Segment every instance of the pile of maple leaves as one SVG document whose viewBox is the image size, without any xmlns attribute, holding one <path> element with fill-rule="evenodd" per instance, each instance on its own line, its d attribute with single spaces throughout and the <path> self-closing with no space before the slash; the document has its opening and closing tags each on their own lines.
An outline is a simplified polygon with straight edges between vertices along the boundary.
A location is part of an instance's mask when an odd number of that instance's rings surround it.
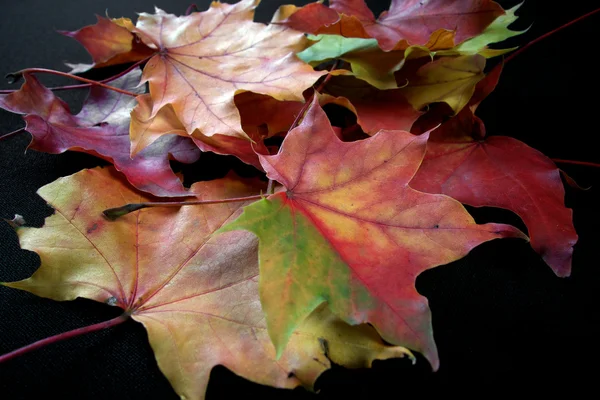
<svg viewBox="0 0 600 400">
<path fill-rule="evenodd" d="M 234 5 L 214 2 L 209 10 L 178 17 L 157 9 L 155 14 L 141 13 L 135 26 L 131 20 L 99 18 L 98 23 L 67 34 L 81 42 L 93 57 L 94 65 L 70 65 L 73 74 L 113 65 L 129 65 L 116 77 L 91 84 L 89 96 L 78 115 L 34 77 L 48 70 L 31 68 L 12 75 L 26 81 L 18 92 L 0 95 L 0 107 L 23 116 L 35 150 L 56 154 L 69 150 L 90 153 L 112 163 L 115 167 L 84 170 L 40 188 L 39 193 L 55 210 L 42 228 L 27 228 L 14 221 L 22 248 L 38 253 L 43 263 L 30 279 L 3 284 L 57 300 L 87 298 L 122 308 L 125 314 L 101 326 L 110 326 L 131 318 L 144 325 L 160 368 L 181 398 L 203 399 L 212 366 L 221 364 L 249 380 L 277 387 L 312 386 L 319 375 L 333 363 L 352 368 L 372 365 L 372 360 L 412 355 L 411 350 L 421 352 L 436 370 L 439 364 L 427 301 L 414 287 L 416 277 L 425 270 L 457 260 L 479 244 L 497 238 L 524 238 L 559 277 L 569 275 L 575 235 L 571 210 L 564 207 L 564 190 L 559 171 L 550 159 L 516 139 L 498 136 L 486 138 L 484 125 L 474 111 L 499 82 L 502 63 L 484 73 L 487 60 L 515 49 L 495 50 L 488 46 L 521 33 L 509 29 L 518 6 L 506 11 L 490 0 L 392 1 L 390 10 L 376 19 L 362 0 L 330 0 L 330 5 L 282 6 L 268 25 L 252 22 L 257 0 L 243 0 Z M 185 187 L 168 162 L 192 163 L 205 151 L 234 156 L 265 173 L 265 179 L 245 179 L 234 175 Z M 530 236 L 505 224 L 476 224 L 462 204 L 505 208 L 521 216 Z M 333 127 L 326 110 L 342 110 L 347 119 Z"/>
</svg>

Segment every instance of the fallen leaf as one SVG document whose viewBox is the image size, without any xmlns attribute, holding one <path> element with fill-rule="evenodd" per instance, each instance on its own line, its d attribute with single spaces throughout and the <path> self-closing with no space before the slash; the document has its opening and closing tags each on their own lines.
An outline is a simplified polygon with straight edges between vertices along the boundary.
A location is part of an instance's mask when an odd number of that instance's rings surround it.
<svg viewBox="0 0 600 400">
<path fill-rule="evenodd" d="M 450 119 L 455 113 L 447 103 L 436 103 L 429 106 L 427 112 L 423 113 L 420 117 L 413 125 L 410 131 L 414 134 L 420 134 L 435 129 Z M 498 64 L 476 84 L 472 95 L 467 105 L 474 114 L 482 101 L 496 88 L 504 65 Z M 485 136 L 485 125 L 478 123 L 472 125 L 471 136 L 476 139 L 483 139 Z"/>
<path fill-rule="evenodd" d="M 93 64 L 66 64 L 72 68 L 71 73 L 81 73 L 93 68 L 97 68 L 126 63 L 134 62 L 142 60 L 152 55 L 155 51 L 151 49 L 136 39 L 134 34 L 120 24 L 112 20 L 97 16 L 97 23 L 72 32 L 66 31 L 59 31 L 59 32 L 80 42 L 92 56 Z"/>
<path fill-rule="evenodd" d="M 398 42 L 404 40 L 411 44 L 422 45 L 426 44 L 435 31 L 442 29 L 454 32 L 454 42 L 458 44 L 477 35 L 498 17 L 505 13 L 499 4 L 489 0 L 456 0 L 452 1 L 444 0 L 392 0 L 389 12 L 383 12 L 376 21 L 372 14 L 361 14 L 368 32 L 379 40 L 382 48 L 396 47 Z M 364 0 L 332 0 L 332 7 L 342 13 L 351 12 L 357 4 L 364 4 Z"/>
<path fill-rule="evenodd" d="M 224 135 L 203 136 L 197 132 L 192 138 L 197 147 L 204 151 L 208 151 L 223 155 L 231 155 L 235 156 L 245 163 L 254 166 L 260 170 L 262 170 L 255 151 L 267 151 L 263 141 L 257 137 L 255 144 L 249 141 L 241 138 Z"/>
<path fill-rule="evenodd" d="M 240 113 L 243 129 L 248 134 L 260 135 L 266 137 L 271 137 L 278 133 L 288 131 L 299 113 L 304 106 L 304 102 L 292 101 L 279 101 L 271 97 L 250 92 L 245 92 L 235 96 L 235 103 Z"/>
<path fill-rule="evenodd" d="M 71 114 L 67 104 L 58 98 L 33 76 L 25 74 L 25 82 L 19 91 L 6 95 L 0 95 L 0 107 L 15 113 L 25 114 L 26 130 L 31 133 L 33 138 L 29 147 L 38 151 L 57 154 L 70 150 L 88 153 L 104 159 L 114 164 L 136 188 L 160 196 L 188 196 L 189 192 L 184 187 L 169 165 L 169 158 L 185 163 L 192 163 L 198 159 L 200 152 L 190 139 L 172 135 L 163 137 L 134 158 L 130 158 L 129 124 L 131 112 L 136 103 L 135 98 L 94 86 L 80 113 L 76 115 Z M 111 83 L 113 86 L 141 93 L 144 88 L 137 88 L 141 75 L 140 70 L 134 70 Z"/>
<path fill-rule="evenodd" d="M 515 36 L 525 33 L 528 29 L 520 31 L 513 31 L 507 28 L 519 18 L 515 14 L 523 3 L 521 3 L 507 10 L 505 14 L 498 17 L 480 34 L 466 41 L 451 49 L 446 50 L 442 50 L 436 53 L 438 55 L 456 55 L 479 54 L 487 58 L 498 56 L 516 49 L 517 48 L 499 49 L 491 49 L 487 46 L 491 44 L 501 42 Z"/>
<path fill-rule="evenodd" d="M 140 202 L 149 198 L 130 188 L 112 168 L 81 171 L 42 187 L 38 193 L 55 208 L 55 214 L 47 218 L 43 228 L 19 228 L 18 233 L 21 246 L 39 254 L 42 265 L 29 279 L 3 284 L 56 300 L 71 300 L 81 297 L 119 307 L 145 327 L 159 367 L 182 399 L 203 399 L 212 367 L 220 363 L 238 374 L 258 383 L 287 388 L 303 385 L 311 388 L 319 374 L 330 367 L 330 360 L 351 367 L 368 367 L 373 360 L 412 355 L 405 348 L 385 345 L 374 329 L 366 325 L 351 327 L 329 313 L 326 308 L 317 309 L 293 334 L 288 347 L 278 361 L 268 336 L 258 295 L 257 240 L 247 232 L 236 232 L 214 237 L 212 231 L 236 217 L 244 203 L 230 203 L 176 208 L 156 208 L 140 210 L 111 223 L 101 217 L 103 208 L 120 206 L 125 202 Z M 204 200 L 254 195 L 260 189 L 256 182 L 226 179 L 197 183 L 192 188 Z"/>
<path fill-rule="evenodd" d="M 385 90 L 379 90 L 353 77 L 341 76 L 332 78 L 326 87 L 328 94 L 320 95 L 319 102 L 321 106 L 333 103 L 349 109 L 357 116 L 357 122 L 367 134 L 372 135 L 383 129 L 388 130 L 399 130 L 410 131 L 413 123 L 423 114 L 411 105 L 399 89 Z"/>
<path fill-rule="evenodd" d="M 415 109 L 420 110 L 425 106 L 435 102 L 445 102 L 457 113 L 468 103 L 475 90 L 476 84 L 484 77 L 485 57 L 476 54 L 472 55 L 453 57 L 443 57 L 422 66 L 416 71 L 416 75 L 409 78 L 407 86 L 398 90 L 408 99 Z"/>
<path fill-rule="evenodd" d="M 474 92 L 470 100 L 469 101 L 468 105 L 472 112 L 474 113 L 482 101 L 490 95 L 495 89 L 499 81 L 503 68 L 503 64 L 498 64 L 482 79 L 476 84 Z"/>
<path fill-rule="evenodd" d="M 389 51 L 383 51 L 379 47 L 376 39 L 354 38 L 348 38 L 343 36 L 322 34 L 308 37 L 316 42 L 311 46 L 298 54 L 298 57 L 314 66 L 322 62 L 338 58 L 347 62 L 351 65 L 353 75 L 382 90 L 394 88 L 398 86 L 393 74 L 402 68 L 406 60 L 423 57 L 446 56 L 471 55 L 478 54 L 488 58 L 504 54 L 515 49 L 488 49 L 489 44 L 502 41 L 525 32 L 526 31 L 511 31 L 507 27 L 516 20 L 515 12 L 521 5 L 517 5 L 507 11 L 505 15 L 500 16 L 479 35 L 455 47 L 448 49 L 433 40 L 424 46 L 411 46 L 403 50 Z"/>
<path fill-rule="evenodd" d="M 158 114 L 154 117 L 150 117 L 152 110 L 152 97 L 148 94 L 144 94 L 137 97 L 137 105 L 132 111 L 130 115 L 130 142 L 131 140 L 130 153 L 131 157 L 134 157 L 161 137 L 167 135 L 179 135 L 185 137 L 189 136 L 185 128 L 177 118 L 172 107 L 166 106 L 160 110 Z"/>
<path fill-rule="evenodd" d="M 162 108 L 155 117 L 151 117 L 152 107 L 152 98 L 147 94 L 138 97 L 138 105 L 131 114 L 131 127 L 130 131 L 131 147 L 131 153 L 133 157 L 162 136 L 175 134 L 185 137 L 191 137 L 195 144 L 203 151 L 209 151 L 219 154 L 237 156 L 241 161 L 262 169 L 255 151 L 263 152 L 267 150 L 262 140 L 283 131 L 287 131 L 292 124 L 296 116 L 304 104 L 299 102 L 283 101 L 278 101 L 270 97 L 249 92 L 245 92 L 235 97 L 235 103 L 240 113 L 242 126 L 248 137 L 252 139 L 254 143 L 247 139 L 234 136 L 217 134 L 210 136 L 203 135 L 198 129 L 189 135 L 177 117 L 173 108 L 169 105 Z"/>
<path fill-rule="evenodd" d="M 570 275 L 573 247 L 578 239 L 572 221 L 572 210 L 565 207 L 564 202 L 565 193 L 558 168 L 551 160 L 538 151 L 513 138 L 502 136 L 485 137 L 485 129 L 481 120 L 473 114 L 470 108 L 466 107 L 459 114 L 434 131 L 427 142 L 427 152 L 420 168 L 409 186 L 424 192 L 445 194 L 465 204 L 478 207 L 485 206 L 504 208 L 512 211 L 520 217 L 528 228 L 531 245 L 559 277 Z"/>
<path fill-rule="evenodd" d="M 324 61 L 340 58 L 351 65 L 353 75 L 382 90 L 391 89 L 398 87 L 395 77 L 394 72 L 402 68 L 407 60 L 413 58 L 426 57 L 433 58 L 432 53 L 425 47 L 412 46 L 402 51 L 385 52 L 380 49 L 375 39 L 347 38 L 336 35 L 321 35 L 309 37 L 317 42 L 302 52 L 298 53 L 298 57 L 308 63 L 315 66 Z"/>
<path fill-rule="evenodd" d="M 279 23 L 306 32 L 316 34 L 336 34 L 347 37 L 368 38 L 375 38 L 382 49 L 386 51 L 407 49 L 410 45 L 421 45 L 436 49 L 451 48 L 458 44 L 478 35 L 498 17 L 504 14 L 502 7 L 491 0 L 392 0 L 389 11 L 384 12 L 377 19 L 363 0 L 331 0 L 329 9 L 323 5 L 312 5 L 301 8 L 292 13 L 292 9 L 286 9 L 282 16 L 288 17 Z M 337 11 L 336 16 L 331 10 Z"/>
<path fill-rule="evenodd" d="M 281 5 L 277 10 L 272 19 L 271 23 L 283 25 L 302 32 L 314 34 L 325 33 L 323 30 L 335 24 L 340 20 L 340 16 L 335 10 L 324 5 L 320 2 L 313 2 L 302 7 L 298 7 L 294 5 Z M 368 34 L 363 30 L 363 35 L 354 35 L 350 34 L 341 36 L 350 37 L 368 38 Z M 361 29 L 360 25 L 356 28 Z"/>
<path fill-rule="evenodd" d="M 234 95 L 246 91 L 268 95 L 278 100 L 304 101 L 302 93 L 326 72 L 317 72 L 294 55 L 306 47 L 307 41 L 301 33 L 284 27 L 253 22 L 254 9 L 260 0 L 243 0 L 233 5 L 213 2 L 209 10 L 179 17 L 157 9 L 155 14 L 140 13 L 135 31 L 146 45 L 156 50 L 156 55 L 149 60 L 144 69 L 142 82 L 148 82 L 153 102 L 150 118 L 155 117 L 163 107 L 171 106 L 188 133 L 198 130 L 202 135 L 211 136 L 217 134 L 248 138 L 242 129 L 239 113 L 234 104 Z"/>
<path fill-rule="evenodd" d="M 258 158 L 254 152 L 252 142 L 248 139 L 232 136 L 218 134 L 208 137 L 196 130 L 191 136 L 177 117 L 172 107 L 168 105 L 159 110 L 157 116 L 151 117 L 152 107 L 152 100 L 149 94 L 137 97 L 138 104 L 131 114 L 130 136 L 131 142 L 131 155 L 136 156 L 150 145 L 161 138 L 165 138 L 174 134 L 191 139 L 200 150 L 213 152 L 218 154 L 233 155 L 248 164 L 261 168 Z M 261 141 L 254 145 L 260 150 L 264 148 Z"/>
<path fill-rule="evenodd" d="M 385 91 L 370 99 L 366 99 L 351 101 L 345 97 L 336 97 L 328 95 L 320 96 L 319 103 L 323 106 L 327 104 L 336 104 L 346 108 L 353 112 L 357 117 L 357 122 L 366 134 L 373 135 L 382 129 L 393 130 L 402 130 L 409 131 L 421 113 L 413 108 L 400 93 L 392 91 Z"/>
<path fill-rule="evenodd" d="M 352 142 L 341 142 L 334 133 L 325 114 L 315 98 L 299 126 L 287 135 L 278 154 L 273 156 L 261 155 L 260 160 L 269 178 L 284 185 L 282 191 L 246 207 L 240 218 L 218 230 L 224 232 L 242 229 L 253 232 L 259 237 L 260 295 L 269 333 L 278 354 L 282 353 L 292 333 L 311 312 L 326 301 L 334 314 L 351 324 L 368 323 L 373 325 L 387 342 L 401 345 L 422 352 L 434 368 L 438 369 L 438 357 L 432 333 L 430 315 L 426 299 L 417 292 L 414 286 L 416 277 L 425 270 L 460 259 L 481 242 L 503 237 L 524 237 L 521 232 L 510 226 L 498 224 L 477 225 L 460 203 L 446 196 L 421 193 L 407 186 L 424 156 L 427 134 L 416 136 L 404 131 L 382 131 L 368 139 Z"/>
</svg>

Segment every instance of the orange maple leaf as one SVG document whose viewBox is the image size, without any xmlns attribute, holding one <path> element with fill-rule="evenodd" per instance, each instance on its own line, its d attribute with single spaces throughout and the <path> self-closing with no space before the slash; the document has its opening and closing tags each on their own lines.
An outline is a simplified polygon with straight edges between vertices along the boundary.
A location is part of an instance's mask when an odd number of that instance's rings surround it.
<svg viewBox="0 0 600 400">
<path fill-rule="evenodd" d="M 155 117 L 164 106 L 172 106 L 175 114 L 190 135 L 196 130 L 207 136 L 218 134 L 248 138 L 242 129 L 239 113 L 234 103 L 234 95 L 246 91 L 267 95 L 279 100 L 303 101 L 302 92 L 327 72 L 317 72 L 294 55 L 308 45 L 302 33 L 280 26 L 259 24 L 252 21 L 255 8 L 260 0 L 244 0 L 234 5 L 213 2 L 209 10 L 187 16 L 178 17 L 156 8 L 156 14 L 141 13 L 134 31 L 146 45 L 156 50 L 156 55 L 151 58 L 144 69 L 142 81 L 149 82 L 152 101 L 152 110 L 149 118 Z"/>
</svg>

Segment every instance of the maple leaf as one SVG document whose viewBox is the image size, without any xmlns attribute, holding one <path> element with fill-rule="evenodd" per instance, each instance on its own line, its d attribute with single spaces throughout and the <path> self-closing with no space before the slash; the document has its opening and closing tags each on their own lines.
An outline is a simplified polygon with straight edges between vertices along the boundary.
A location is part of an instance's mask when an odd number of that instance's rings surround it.
<svg viewBox="0 0 600 400">
<path fill-rule="evenodd" d="M 200 152 L 190 139 L 173 135 L 165 136 L 132 159 L 130 155 L 129 129 L 130 113 L 136 102 L 132 97 L 97 87 L 92 87 L 88 98 L 79 114 L 71 115 L 67 104 L 58 98 L 32 75 L 24 74 L 25 82 L 19 91 L 6 95 L 0 95 L 0 107 L 15 113 L 25 114 L 26 130 L 32 134 L 33 139 L 29 147 L 39 151 L 56 154 L 71 150 L 83 152 L 98 156 L 114 164 L 135 187 L 158 196 L 189 196 L 178 177 L 173 172 L 169 164 L 170 157 L 184 163 L 192 163 L 198 159 Z M 112 82 L 113 86 L 142 93 L 143 88 L 137 88 L 141 75 L 140 70 L 135 70 Z"/>
<path fill-rule="evenodd" d="M 320 35 L 315 37 L 310 37 L 317 42 L 298 54 L 299 58 L 312 65 L 317 65 L 324 61 L 338 58 L 349 63 L 352 69 L 351 74 L 382 90 L 391 89 L 398 86 L 393 72 L 402 68 L 407 60 L 422 57 L 433 57 L 429 49 L 424 47 L 412 46 L 402 51 L 385 52 L 380 49 L 375 39 L 350 38 L 334 35 Z"/>
<path fill-rule="evenodd" d="M 314 4 L 295 10 L 288 8 L 281 12 L 279 18 L 288 18 L 280 23 L 295 29 L 315 34 L 321 33 L 336 34 L 347 37 L 375 38 L 382 49 L 386 51 L 407 49 L 410 45 L 422 45 L 433 49 L 450 48 L 479 34 L 498 17 L 504 14 L 503 8 L 495 2 L 488 0 L 392 0 L 389 11 L 384 12 L 377 19 L 363 0 L 330 0 L 330 8 L 320 4 Z"/>
<path fill-rule="evenodd" d="M 559 277 L 570 275 L 573 247 L 578 238 L 572 220 L 572 210 L 565 207 L 564 202 L 565 193 L 559 170 L 551 160 L 538 151 L 513 138 L 502 136 L 485 137 L 484 123 L 473 113 L 481 101 L 496 87 L 502 68 L 496 68 L 479 84 L 469 107 L 465 107 L 459 114 L 446 122 L 430 135 L 427 145 L 427 151 L 421 166 L 410 184 L 414 188 L 425 192 L 445 194 L 465 204 L 478 207 L 485 206 L 497 207 L 511 210 L 519 216 L 528 228 L 531 245 Z"/>
<path fill-rule="evenodd" d="M 278 101 L 271 97 L 250 92 L 244 92 L 235 96 L 235 103 L 240 113 L 243 130 L 250 135 L 259 135 L 265 137 L 271 137 L 282 132 L 287 132 L 294 122 L 298 114 L 305 105 L 303 102 L 293 101 Z"/>
<path fill-rule="evenodd" d="M 503 41 L 527 31 L 509 31 L 508 26 L 517 20 L 516 11 L 521 5 L 518 5 L 506 11 L 505 15 L 500 16 L 479 35 L 452 48 L 448 49 L 437 42 L 421 46 L 410 46 L 405 49 L 396 51 L 384 51 L 380 49 L 376 39 L 354 38 L 348 38 L 343 36 L 322 34 L 308 37 L 316 42 L 311 46 L 298 54 L 299 58 L 312 65 L 316 65 L 325 61 L 339 58 L 349 63 L 352 68 L 352 74 L 378 88 L 383 90 L 398 87 L 393 73 L 402 68 L 407 60 L 423 57 L 446 56 L 468 55 L 479 54 L 487 58 L 499 56 L 515 49 L 488 49 L 489 44 Z"/>
<path fill-rule="evenodd" d="M 496 238 L 525 236 L 515 228 L 499 224 L 477 225 L 460 203 L 446 196 L 422 193 L 410 188 L 408 183 L 416 171 L 424 154 L 427 135 L 415 136 L 403 131 L 381 131 L 366 140 L 344 143 L 337 138 L 315 98 L 299 126 L 287 135 L 278 154 L 273 156 L 260 155 L 260 160 L 268 176 L 285 186 L 282 191 L 246 207 L 243 213 L 236 221 L 224 226 L 219 232 L 242 229 L 251 231 L 259 237 L 260 293 L 270 335 L 280 355 L 294 330 L 318 306 L 327 301 L 332 312 L 351 324 L 371 322 L 386 341 L 421 351 L 436 370 L 438 366 L 437 351 L 432 337 L 430 316 L 427 300 L 416 291 L 414 285 L 417 275 L 427 269 L 459 259 L 480 243 Z"/>
<path fill-rule="evenodd" d="M 93 64 L 66 64 L 72 68 L 71 73 L 79 73 L 84 72 L 92 68 L 97 68 L 138 61 L 142 60 L 152 55 L 154 51 L 136 39 L 134 34 L 129 30 L 123 26 L 123 22 L 114 21 L 97 15 L 97 23 L 72 32 L 66 31 L 59 31 L 59 32 L 76 40 L 82 44 L 90 54 L 93 60 Z"/>
<path fill-rule="evenodd" d="M 203 151 L 209 151 L 219 154 L 236 156 L 245 163 L 261 168 L 253 148 L 253 143 L 248 140 L 239 137 L 217 134 L 209 137 L 196 130 L 190 136 L 170 105 L 163 107 L 156 116 L 150 117 L 152 110 L 152 100 L 149 94 L 137 96 L 138 104 L 131 114 L 130 134 L 131 144 L 131 156 L 136 156 L 150 145 L 158 140 L 174 135 L 191 138 L 198 148 Z M 257 150 L 264 151 L 262 142 L 255 143 Z"/>
<path fill-rule="evenodd" d="M 248 232 L 237 232 L 213 237 L 213 231 L 236 216 L 244 203 L 231 203 L 179 208 L 155 208 L 140 210 L 111 223 L 101 217 L 103 208 L 121 205 L 123 201 L 138 202 L 149 198 L 132 189 L 110 168 L 81 171 L 42 187 L 38 193 L 54 207 L 55 214 L 47 218 L 43 228 L 21 228 L 17 231 L 22 248 L 38 252 L 42 265 L 29 279 L 3 284 L 56 300 L 71 300 L 81 297 L 123 308 L 134 320 L 143 324 L 160 368 L 182 399 L 203 399 L 212 367 L 221 364 L 255 382 L 289 388 L 302 384 L 310 388 L 320 373 L 330 367 L 330 360 L 351 367 L 368 367 L 373 360 L 412 355 L 404 348 L 386 345 L 370 326 L 351 327 L 332 315 L 325 307 L 317 310 L 295 332 L 283 356 L 278 361 L 267 333 L 258 294 L 257 240 Z M 191 189 L 202 199 L 219 199 L 255 194 L 261 186 L 256 182 L 230 177 L 214 181 L 197 183 Z"/>
<path fill-rule="evenodd" d="M 244 162 L 262 170 L 261 166 L 255 151 L 266 151 L 258 126 L 252 123 L 262 119 L 261 114 L 254 115 L 248 125 L 244 125 L 242 117 L 242 125 L 254 143 L 239 137 L 218 134 L 211 136 L 207 136 L 196 130 L 193 134 L 189 135 L 177 117 L 171 106 L 163 107 L 155 117 L 150 118 L 152 101 L 149 95 L 138 96 L 138 105 L 131 114 L 131 127 L 130 132 L 140 136 L 131 138 L 131 155 L 135 156 L 150 144 L 166 135 L 176 134 L 183 137 L 190 137 L 201 151 L 209 151 L 218 154 L 235 156 Z M 249 105 L 245 109 L 249 111 L 261 111 L 265 105 L 273 105 L 273 103 L 283 103 L 268 99 L 265 104 L 257 100 L 257 104 Z M 276 120 L 283 121 L 293 118 L 295 114 L 271 114 L 275 119 L 267 118 L 278 126 Z M 295 104 L 289 108 L 301 108 L 303 104 L 294 102 L 286 102 Z M 269 109 L 269 113 L 275 112 L 277 108 Z M 288 127 L 292 124 L 290 120 Z"/>
<path fill-rule="evenodd" d="M 336 104 L 348 109 L 354 113 L 357 117 L 357 122 L 366 134 L 372 135 L 383 129 L 392 130 L 402 130 L 409 131 L 414 123 L 422 113 L 411 106 L 401 94 L 396 91 L 385 91 L 373 96 L 372 98 L 365 98 L 351 101 L 345 97 L 336 97 L 328 95 L 319 96 L 321 105 Z"/>
<path fill-rule="evenodd" d="M 196 145 L 203 151 L 210 151 L 218 154 L 231 155 L 238 157 L 241 161 L 262 169 L 255 151 L 267 151 L 262 140 L 283 131 L 287 131 L 294 121 L 296 116 L 304 104 L 299 102 L 285 101 L 278 101 L 270 97 L 250 92 L 245 92 L 235 96 L 234 101 L 240 113 L 242 126 L 247 135 L 254 140 L 254 143 L 240 137 L 217 134 L 208 137 L 197 130 L 190 135 L 175 114 L 174 109 L 169 105 L 162 108 L 155 117 L 151 117 L 152 107 L 152 98 L 147 94 L 138 97 L 138 105 L 131 114 L 131 126 L 130 130 L 131 148 L 131 156 L 135 155 L 164 135 L 176 134 L 185 137 L 191 137 Z"/>
<path fill-rule="evenodd" d="M 319 102 L 321 106 L 328 104 L 336 104 L 346 108 L 353 112 L 357 118 L 357 122 L 367 134 L 372 135 L 383 129 L 390 130 L 401 130 L 410 131 L 413 124 L 423 113 L 413 107 L 399 89 L 379 90 L 355 78 L 346 76 L 338 76 L 331 79 L 326 87 L 328 94 L 319 95 Z"/>
<path fill-rule="evenodd" d="M 476 84 L 484 77 L 485 57 L 476 54 L 454 57 L 442 57 L 419 68 L 414 76 L 408 78 L 408 85 L 398 89 L 418 111 L 427 105 L 436 102 L 445 102 L 457 113 L 468 103 L 475 90 Z"/>
<path fill-rule="evenodd" d="M 301 7 L 291 4 L 287 4 L 279 6 L 272 18 L 271 23 L 285 25 L 302 32 L 314 34 L 327 33 L 322 31 L 339 21 L 340 17 L 336 11 L 324 5 L 320 2 L 310 3 Z M 365 31 L 364 36 L 341 35 L 348 37 L 355 37 L 364 38 L 368 37 Z"/>
<path fill-rule="evenodd" d="M 436 55 L 454 55 L 479 54 L 487 58 L 498 56 L 516 49 L 517 47 L 505 49 L 488 49 L 489 44 L 501 42 L 515 36 L 525 33 L 530 28 L 520 31 L 513 31 L 507 28 L 519 18 L 515 14 L 523 3 L 521 3 L 507 10 L 505 14 L 500 16 L 489 25 L 481 34 L 466 41 L 451 49 L 438 51 Z"/>
<path fill-rule="evenodd" d="M 242 129 L 239 113 L 234 104 L 234 94 L 246 91 L 267 95 L 279 100 L 303 101 L 302 92 L 327 72 L 317 72 L 294 55 L 306 47 L 307 41 L 301 33 L 281 26 L 266 25 L 252 21 L 255 7 L 260 0 L 244 0 L 234 5 L 213 2 L 209 10 L 178 17 L 156 8 L 156 14 L 140 13 L 135 30 L 145 44 L 157 51 L 156 55 L 149 60 L 144 69 L 142 82 L 148 82 L 153 102 L 150 118 L 155 117 L 162 108 L 169 105 L 189 134 L 197 130 L 207 137 L 217 134 L 248 138 Z"/>
</svg>

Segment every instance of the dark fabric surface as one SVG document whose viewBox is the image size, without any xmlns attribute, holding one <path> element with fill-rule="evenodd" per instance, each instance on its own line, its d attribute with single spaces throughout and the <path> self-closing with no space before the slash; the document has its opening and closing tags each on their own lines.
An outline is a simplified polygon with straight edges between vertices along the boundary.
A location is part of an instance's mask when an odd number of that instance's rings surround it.
<svg viewBox="0 0 600 400">
<path fill-rule="evenodd" d="M 516 240 L 496 241 L 482 245 L 461 261 L 423 273 L 417 280 L 417 289 L 429 298 L 441 363 L 440 371 L 432 374 L 426 361 L 420 357 L 415 367 L 402 360 L 378 362 L 372 370 L 348 371 L 338 367 L 324 374 L 316 384 L 322 398 L 398 397 L 410 389 L 426 394 L 438 391 L 468 393 L 485 386 L 484 392 L 528 388 L 538 390 L 589 387 L 597 378 L 597 360 L 600 355 L 599 275 L 597 258 L 600 193 L 599 170 L 587 167 L 563 166 L 581 185 L 593 187 L 587 192 L 567 188 L 567 205 L 574 209 L 575 225 L 580 237 L 575 249 L 572 277 L 558 279 L 526 243 Z M 498 87 L 477 111 L 492 135 L 512 135 L 552 157 L 600 162 L 595 141 L 598 129 L 597 94 L 600 88 L 596 62 L 591 62 L 600 14 L 574 26 L 536 45 L 507 65 Z M 157 367 L 142 326 L 130 320 L 122 325 L 53 345 L 0 365 L 0 399 L 58 398 L 63 399 L 173 399 L 178 398 Z M 54 29 L 73 30 L 96 21 L 93 14 L 135 17 L 135 12 L 151 12 L 154 5 L 174 13 L 184 13 L 189 0 L 156 0 L 2 1 L 0 8 L 0 74 L 28 67 L 42 67 L 65 70 L 63 61 L 84 62 L 90 58 L 76 42 L 55 33 Z M 36 194 L 36 189 L 56 179 L 102 162 L 80 153 L 49 155 L 25 150 L 30 136 L 25 133 L 0 142 L 0 218 L 11 218 L 16 213 L 23 215 L 29 224 L 39 227 L 52 211 Z M 45 337 L 112 318 L 120 311 L 88 300 L 56 302 L 0 286 L 0 355 Z M 510 41 L 520 45 L 596 7 L 595 1 L 569 1 L 557 8 L 542 0 L 529 0 L 523 5 L 517 29 L 533 25 L 528 33 Z M 310 398 L 314 396 L 301 389 L 293 391 L 276 390 L 251 383 L 220 367 L 213 369 L 207 399 L 228 398 L 241 395 L 277 398 Z M 0 222 L 0 282 L 27 278 L 40 265 L 38 256 L 20 249 L 13 230 Z M 184 168 L 192 176 L 205 179 L 225 174 L 230 163 L 208 154 L 196 165 Z M 523 225 L 509 212 L 471 209 L 480 223 L 494 219 Z M 24 125 L 21 118 L 0 110 L 0 133 L 10 132 Z M 265 22 L 282 0 L 264 0 L 257 15 Z M 77 111 L 85 92 L 59 93 Z M 42 81 L 49 85 L 66 83 L 61 79 L 44 76 Z M 369 1 L 378 12 L 388 6 L 385 1 Z M 209 1 L 196 1 L 200 9 L 205 9 Z M 500 2 L 506 9 L 516 1 Z M 15 88 L 1 81 L 0 88 Z"/>
</svg>

